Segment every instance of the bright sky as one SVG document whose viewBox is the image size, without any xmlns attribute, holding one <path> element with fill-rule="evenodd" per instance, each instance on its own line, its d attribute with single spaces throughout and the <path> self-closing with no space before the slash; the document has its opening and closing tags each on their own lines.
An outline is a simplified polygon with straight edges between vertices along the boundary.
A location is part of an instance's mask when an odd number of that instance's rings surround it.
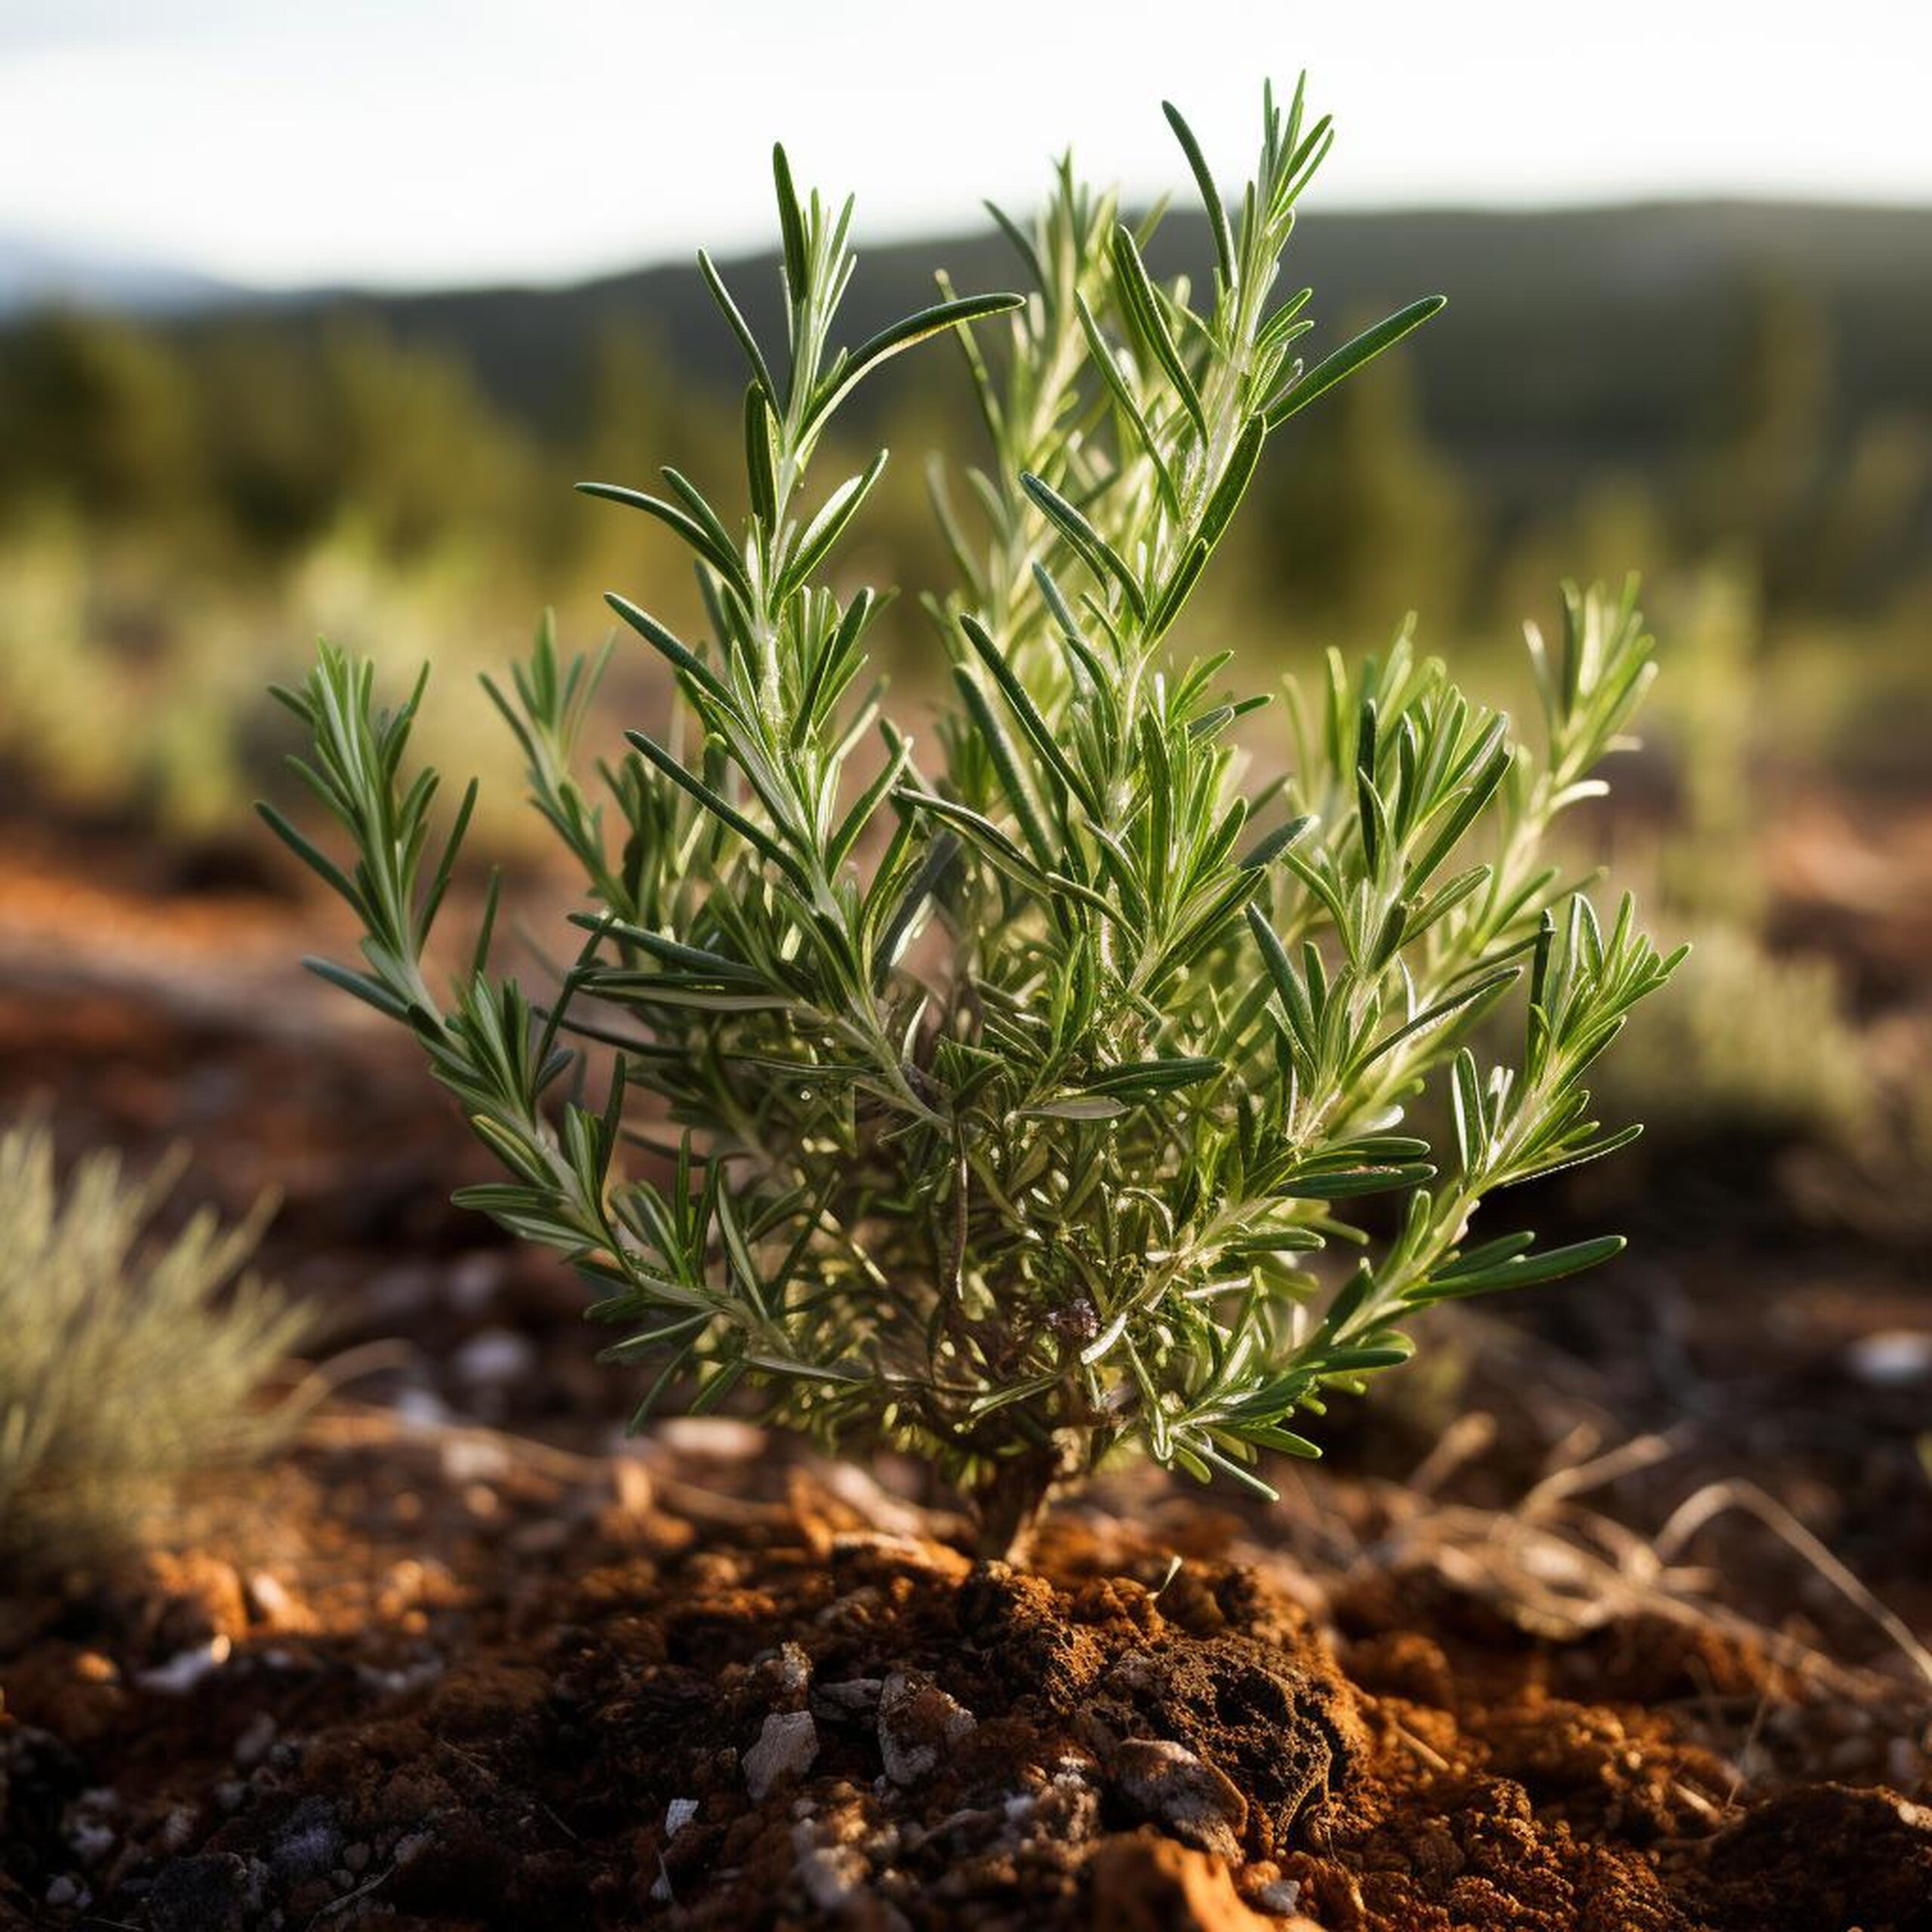
<svg viewBox="0 0 1932 1932">
<path fill-rule="evenodd" d="M 1028 205 L 1051 155 L 1071 141 L 1085 168 L 1142 194 L 1185 181 L 1158 109 L 1163 95 L 1183 105 L 1226 179 L 1246 163 L 1262 78 L 1310 69 L 1312 98 L 1340 131 L 1315 204 L 1534 203 L 1716 194 L 1932 201 L 1932 146 L 1922 100 L 1932 61 L 1932 10 L 1919 0 L 1833 0 L 1826 8 L 1758 7 L 1741 0 L 1414 0 L 1217 5 L 1214 0 L 992 0 L 945 10 L 900 0 L 0 0 L 0 232 L 155 259 L 271 287 L 337 279 L 414 285 L 500 278 L 552 280 L 686 253 L 700 241 L 726 252 L 768 238 L 767 149 L 782 136 L 803 180 L 857 190 L 860 239 L 974 224 L 980 196 Z"/>
</svg>

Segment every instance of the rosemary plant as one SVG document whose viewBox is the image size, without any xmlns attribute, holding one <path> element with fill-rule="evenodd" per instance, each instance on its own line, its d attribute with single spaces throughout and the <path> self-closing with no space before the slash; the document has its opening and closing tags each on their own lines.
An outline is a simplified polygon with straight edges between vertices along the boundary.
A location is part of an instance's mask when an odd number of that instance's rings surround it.
<svg viewBox="0 0 1932 1932">
<path fill-rule="evenodd" d="M 344 867 L 272 810 L 270 823 L 352 906 L 366 931 L 361 965 L 315 969 L 411 1029 L 507 1174 L 462 1197 L 520 1235 L 561 1251 L 603 1290 L 590 1314 L 624 1331 L 608 1356 L 655 1366 L 639 1417 L 674 1387 L 695 1411 L 755 1391 L 771 1418 L 855 1452 L 891 1442 L 928 1458 L 975 1504 L 987 1550 L 1011 1547 L 1050 1491 L 1124 1451 L 1267 1493 L 1261 1454 L 1315 1454 L 1294 1423 L 1411 1353 L 1407 1318 L 1436 1301 L 1558 1279 L 1615 1253 L 1615 1238 L 1543 1250 L 1525 1232 L 1471 1241 L 1472 1217 L 1492 1192 L 1621 1145 L 1590 1118 L 1586 1070 L 1669 970 L 1623 906 L 1607 927 L 1543 856 L 1552 821 L 1590 792 L 1651 675 L 1651 646 L 1632 602 L 1569 592 L 1554 648 L 1531 636 L 1544 717 L 1534 749 L 1409 643 L 1290 691 L 1291 776 L 1249 789 L 1231 728 L 1266 699 L 1225 694 L 1226 659 L 1180 645 L 1191 596 L 1271 439 L 1441 305 L 1422 300 L 1305 368 L 1307 291 L 1276 293 L 1298 201 L 1331 143 L 1297 94 L 1285 110 L 1269 96 L 1254 175 L 1229 206 L 1182 116 L 1168 113 L 1207 211 L 1214 258 L 1201 294 L 1149 275 L 1139 234 L 1066 168 L 1030 229 L 1004 219 L 1029 292 L 944 299 L 848 352 L 830 345 L 853 262 L 844 208 L 797 194 L 781 149 L 775 168 L 788 329 L 782 346 L 759 341 L 707 257 L 700 269 L 746 363 L 742 515 L 667 469 L 661 495 L 602 483 L 582 487 L 666 525 L 694 555 L 709 635 L 690 641 L 620 595 L 611 605 L 675 675 L 676 715 L 582 780 L 576 755 L 602 662 L 561 657 L 548 625 L 496 702 L 522 746 L 535 801 L 585 878 L 575 958 L 540 1001 L 490 968 L 495 894 L 453 991 L 432 990 L 423 961 L 475 793 L 432 844 L 433 772 L 410 768 L 407 743 L 423 691 L 379 710 L 370 669 L 328 648 L 290 706 L 311 737 L 301 771 L 350 842 Z M 885 460 L 817 494 L 811 459 L 841 402 L 888 355 L 946 332 L 963 346 L 991 448 L 962 497 L 938 473 L 934 493 L 959 582 L 928 601 L 957 694 L 928 758 L 865 679 L 875 592 L 835 588 L 837 552 Z M 1432 1074 L 1454 1124 L 1438 1150 L 1405 1121 Z M 1477 1022 L 1514 995 L 1515 1051 L 1492 1058 Z"/>
</svg>

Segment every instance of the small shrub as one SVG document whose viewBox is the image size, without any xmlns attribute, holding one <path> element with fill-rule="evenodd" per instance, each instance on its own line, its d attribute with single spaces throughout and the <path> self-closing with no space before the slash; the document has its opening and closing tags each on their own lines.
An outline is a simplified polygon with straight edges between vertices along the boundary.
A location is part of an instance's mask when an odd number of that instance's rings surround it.
<svg viewBox="0 0 1932 1932">
<path fill-rule="evenodd" d="M 97 1151 L 79 1162 L 63 1192 L 57 1182 L 51 1135 L 31 1122 L 0 1136 L 0 1558 L 32 1572 L 107 1558 L 137 1540 L 183 1475 L 266 1450 L 291 1426 L 293 1409 L 258 1401 L 263 1381 L 309 1330 L 305 1312 L 252 1279 L 236 1279 L 257 1241 L 263 1214 L 224 1229 L 211 1211 L 198 1213 L 171 1241 L 143 1243 L 143 1232 L 170 1183 L 167 1173 L 130 1186 L 113 1152 Z"/>
<path fill-rule="evenodd" d="M 318 970 L 412 1029 L 508 1175 L 463 1197 L 521 1235 L 563 1251 L 605 1291 L 591 1314 L 627 1331 L 610 1356 L 657 1367 L 643 1410 L 680 1380 L 697 1410 L 755 1391 L 772 1418 L 859 1453 L 891 1442 L 926 1457 L 977 1503 L 986 1548 L 1007 1548 L 1051 1488 L 1124 1451 L 1264 1491 L 1261 1454 L 1316 1453 L 1289 1423 L 1409 1355 L 1408 1318 L 1436 1300 L 1557 1279 L 1613 1254 L 1614 1238 L 1540 1251 L 1527 1233 L 1469 1241 L 1471 1217 L 1494 1190 L 1620 1145 L 1591 1119 L 1585 1071 L 1669 971 L 1624 906 L 1606 928 L 1541 855 L 1549 827 L 1594 781 L 1650 679 L 1651 646 L 1630 600 L 1570 594 L 1558 646 L 1536 651 L 1545 718 L 1535 752 L 1408 643 L 1291 693 L 1294 767 L 1286 780 L 1250 786 L 1232 729 L 1266 698 L 1225 692 L 1226 657 L 1179 648 L 1191 594 L 1263 455 L 1301 411 L 1435 311 L 1422 300 L 1303 369 L 1306 294 L 1273 296 L 1297 200 L 1329 145 L 1297 97 L 1285 112 L 1269 100 L 1256 175 L 1231 210 L 1184 122 L 1169 114 L 1208 213 L 1215 257 L 1204 294 L 1149 277 L 1138 235 L 1067 170 L 1030 234 L 1009 223 L 1029 294 L 946 299 L 848 352 L 829 346 L 852 263 L 845 208 L 801 197 L 776 156 L 788 334 L 777 348 L 757 340 L 706 257 L 700 265 L 746 358 L 744 514 L 735 516 L 670 469 L 662 497 L 611 484 L 584 487 L 669 527 L 694 554 L 710 635 L 691 643 L 620 596 L 611 605 L 675 674 L 678 716 L 580 785 L 574 760 L 598 667 L 560 658 L 547 629 L 498 703 L 523 746 L 537 804 L 586 878 L 577 958 L 543 1002 L 490 970 L 490 915 L 448 1000 L 432 992 L 423 958 L 475 793 L 432 852 L 433 774 L 407 763 L 423 690 L 379 712 L 369 670 L 328 648 L 291 706 L 310 736 L 304 774 L 352 848 L 346 869 L 272 811 L 269 820 L 361 917 L 362 964 Z M 873 592 L 834 589 L 835 557 L 884 458 L 820 497 L 807 487 L 814 453 L 843 398 L 888 355 L 946 331 L 963 344 L 992 442 L 991 463 L 937 498 L 960 581 L 929 605 L 957 695 L 928 750 L 881 712 L 864 674 Z M 1404 1128 L 1404 1106 L 1433 1072 L 1454 1100 L 1454 1143 L 1439 1153 Z M 1527 992 L 1512 1063 L 1479 1061 L 1470 1029 L 1513 991 Z"/>
</svg>

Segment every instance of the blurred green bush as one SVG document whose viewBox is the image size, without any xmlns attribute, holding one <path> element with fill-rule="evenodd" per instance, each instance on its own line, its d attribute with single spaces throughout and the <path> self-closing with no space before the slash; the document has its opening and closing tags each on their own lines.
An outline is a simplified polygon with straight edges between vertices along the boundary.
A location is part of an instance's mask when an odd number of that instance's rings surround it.
<svg viewBox="0 0 1932 1932">
<path fill-rule="evenodd" d="M 261 1454 L 286 1436 L 299 1412 L 290 1401 L 264 1401 L 263 1383 L 312 1328 L 308 1312 L 251 1278 L 239 1278 L 259 1235 L 263 1214 L 225 1229 L 205 1210 L 171 1240 L 149 1239 L 146 1231 L 173 1177 L 165 1171 L 141 1186 L 129 1185 L 112 1152 L 93 1152 L 78 1164 L 63 1191 L 57 1179 L 51 1135 L 31 1121 L 0 1137 L 0 1574 L 40 1574 L 107 1559 L 140 1540 L 183 1477 L 228 1461 Z"/>
<path fill-rule="evenodd" d="M 399 666 L 433 657 L 449 683 L 515 654 L 540 604 L 557 603 L 565 634 L 589 641 L 607 627 L 598 592 L 621 581 L 675 622 L 695 609 L 672 546 L 572 497 L 566 485 L 585 474 L 643 481 L 662 455 L 706 485 L 735 470 L 741 428 L 736 389 L 697 346 L 695 275 L 671 269 L 577 289 L 263 305 L 162 323 L 53 311 L 0 328 L 0 774 L 23 796 L 192 832 L 224 820 L 248 791 L 278 780 L 261 730 L 260 688 L 306 663 L 316 632 Z M 1720 568 L 1754 605 L 1748 700 L 1765 738 L 1923 778 L 1932 694 L 1932 380 L 1922 342 L 1894 326 L 1900 273 L 1872 215 L 1815 216 L 1814 283 L 1771 270 L 1756 211 L 1710 211 L 1675 238 L 1656 210 L 1529 217 L 1534 235 L 1491 217 L 1345 219 L 1308 241 L 1347 293 L 1320 340 L 1373 310 L 1390 263 L 1423 262 L 1453 297 L 1448 317 L 1413 364 L 1380 368 L 1327 414 L 1309 413 L 1211 586 L 1201 616 L 1257 668 L 1306 663 L 1313 646 L 1382 638 L 1405 609 L 1429 609 L 1433 636 L 1477 666 L 1554 577 L 1641 572 L 1660 607 Z M 918 585 L 942 580 L 945 559 L 924 500 L 924 452 L 957 435 L 959 385 L 931 377 L 881 386 L 898 454 L 869 512 L 859 568 Z M 894 676 L 917 689 L 937 668 L 910 600 L 881 641 Z M 481 706 L 437 707 L 464 740 L 433 755 L 464 774 L 502 755 Z M 1190 266 L 1205 243 L 1177 220 L 1162 232 L 1171 266 Z M 882 300 L 899 301 L 902 252 L 882 250 L 870 264 Z M 1601 255 L 1611 242 L 1633 270 L 1626 287 Z M 488 844 L 515 839 L 508 817 L 481 829 Z"/>
</svg>

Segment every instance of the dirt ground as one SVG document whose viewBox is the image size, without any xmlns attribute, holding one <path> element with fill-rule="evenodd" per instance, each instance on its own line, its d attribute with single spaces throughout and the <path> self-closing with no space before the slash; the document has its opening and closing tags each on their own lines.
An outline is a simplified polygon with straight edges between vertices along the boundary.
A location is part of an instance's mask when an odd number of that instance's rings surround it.
<svg viewBox="0 0 1932 1932">
<path fill-rule="evenodd" d="M 294 1457 L 202 1494 L 137 1570 L 76 1592 L 0 1592 L 0 1926 L 123 1926 L 171 1932 L 312 1927 L 1041 1926 L 1849 1932 L 1932 1926 L 1932 1484 L 1919 1456 L 1932 1386 L 1872 1354 L 1871 1336 L 1932 1331 L 1928 1226 L 1876 1177 L 1770 1148 L 1719 1160 L 1675 1149 L 1667 1202 L 1654 1166 L 1528 1204 L 1539 1226 L 1623 1224 L 1633 1254 L 1589 1284 L 1437 1321 L 1421 1361 L 1327 1431 L 1330 1455 L 1264 1509 L 1130 1473 L 1054 1519 L 1030 1574 L 969 1562 L 913 1470 L 836 1471 L 730 1421 L 672 1424 L 626 1446 L 626 1377 L 595 1364 L 575 1283 L 447 1204 L 451 1187 L 485 1171 L 451 1111 L 381 1027 L 291 968 L 330 939 L 327 917 L 233 854 L 80 871 L 70 848 L 22 832 L 0 857 L 0 1112 L 39 1097 L 64 1147 L 195 1148 L 184 1194 L 239 1211 L 270 1185 L 285 1197 L 264 1262 L 326 1311 L 335 1395 Z M 1825 811 L 1798 820 L 1780 857 L 1780 918 L 1839 950 L 1877 1022 L 1924 1020 L 1932 825 L 1897 832 L 1853 903 L 1806 841 L 1864 836 Z"/>
</svg>

